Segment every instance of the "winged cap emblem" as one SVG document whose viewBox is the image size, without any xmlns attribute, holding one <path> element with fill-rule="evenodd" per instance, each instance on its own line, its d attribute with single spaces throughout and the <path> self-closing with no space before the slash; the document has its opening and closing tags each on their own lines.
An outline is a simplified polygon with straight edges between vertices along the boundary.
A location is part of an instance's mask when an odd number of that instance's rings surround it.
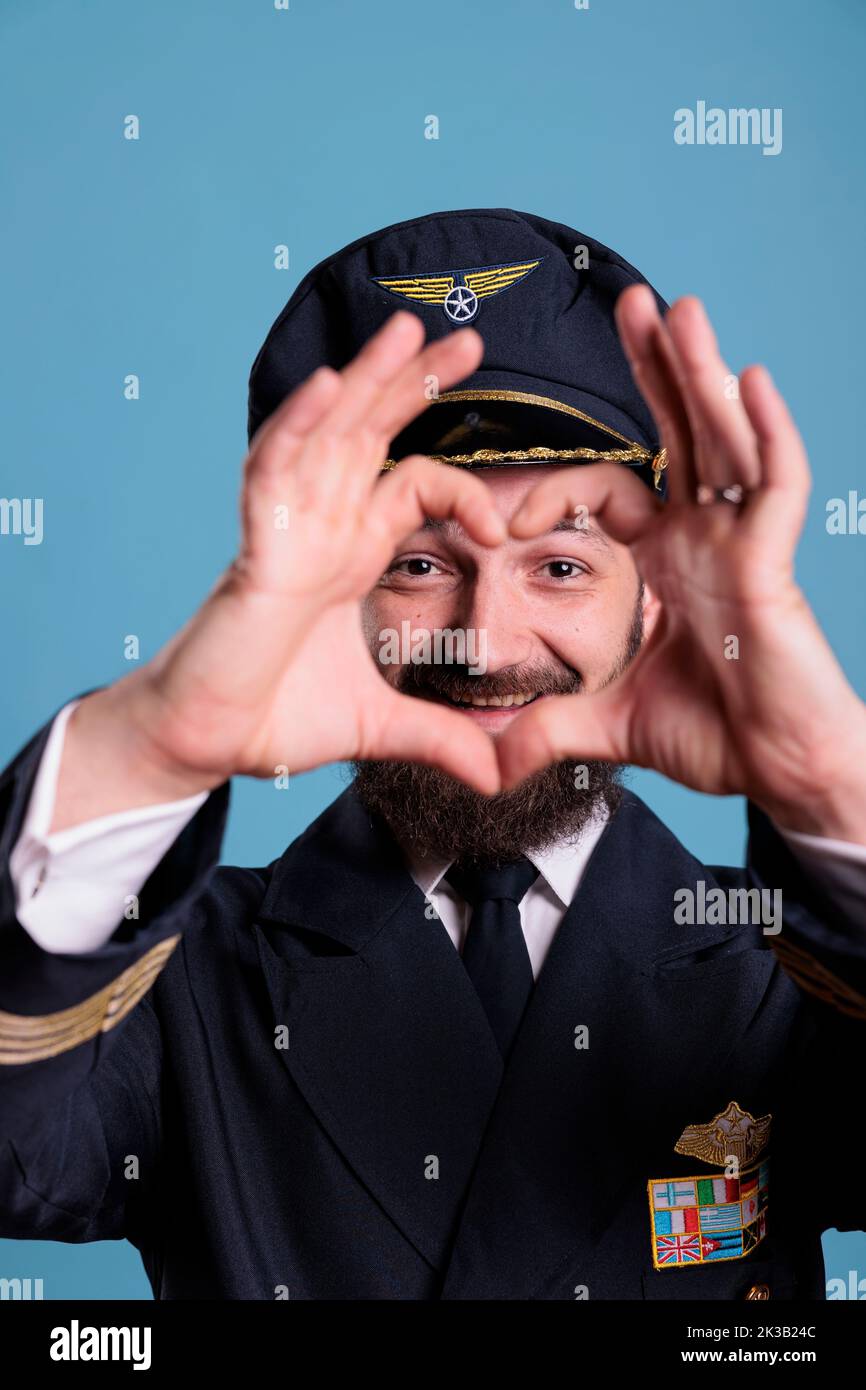
<svg viewBox="0 0 866 1390">
<path fill-rule="evenodd" d="M 543 257 L 533 260 L 444 272 L 439 272 L 399 277 L 371 277 L 375 283 L 391 293 L 413 301 L 440 306 L 448 318 L 457 323 L 466 323 L 477 315 L 481 300 L 497 294 L 520 282 L 541 264 Z"/>
</svg>

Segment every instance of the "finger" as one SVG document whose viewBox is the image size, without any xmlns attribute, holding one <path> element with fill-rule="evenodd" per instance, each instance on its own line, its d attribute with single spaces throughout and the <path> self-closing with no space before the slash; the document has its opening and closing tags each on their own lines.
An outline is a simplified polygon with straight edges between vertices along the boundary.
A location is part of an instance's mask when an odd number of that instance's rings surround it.
<svg viewBox="0 0 866 1390">
<path fill-rule="evenodd" d="M 351 394 L 355 410 L 360 410 L 364 402 L 375 399 L 382 387 L 419 349 L 423 342 L 423 327 L 416 316 L 400 309 L 372 336 L 352 362 L 341 373 L 326 365 L 320 367 L 283 401 L 276 411 L 260 427 L 251 445 L 250 458 L 254 457 L 257 470 L 264 474 L 286 468 L 295 460 L 300 445 L 318 425 L 328 422 L 331 434 L 336 434 L 340 425 L 339 409 L 342 404 L 348 418 L 351 406 L 344 404 Z"/>
<path fill-rule="evenodd" d="M 746 498 L 743 509 L 744 520 L 754 519 L 760 525 L 767 523 L 796 540 L 805 519 L 811 480 L 807 454 L 800 434 L 784 400 L 765 368 L 752 365 L 741 376 L 741 398 L 757 440 L 762 470 L 761 487 Z"/>
<path fill-rule="evenodd" d="M 481 479 L 462 469 L 446 464 L 437 464 L 423 456 L 415 455 L 402 460 L 394 470 L 382 477 L 372 494 L 371 524 L 380 527 L 392 547 L 419 529 L 428 518 L 442 519 L 453 518 L 472 539 L 486 546 L 499 545 L 506 539 L 507 529 L 490 490 Z"/>
<path fill-rule="evenodd" d="M 327 417 L 327 427 L 330 433 L 345 433 L 364 420 L 384 386 L 393 379 L 409 360 L 420 352 L 425 337 L 423 324 L 415 314 L 401 309 L 392 314 L 368 340 L 357 354 L 341 371 L 341 393 Z"/>
<path fill-rule="evenodd" d="M 288 538 L 289 531 L 279 525 L 280 515 L 290 504 L 287 476 L 300 457 L 310 433 L 326 414 L 340 388 L 340 375 L 324 365 L 303 382 L 260 427 L 255 436 L 245 462 L 240 506 L 242 538 L 237 564 L 243 569 L 258 564 L 266 556 L 270 562 L 261 577 L 262 582 L 272 583 L 285 547 L 276 543 Z"/>
<path fill-rule="evenodd" d="M 440 392 L 471 375 L 483 359 L 484 345 L 480 334 L 472 328 L 455 329 L 444 338 L 428 344 L 424 351 L 409 361 L 381 393 L 369 416 L 369 424 L 389 440 L 431 405 Z"/>
<path fill-rule="evenodd" d="M 424 348 L 424 330 L 420 319 L 406 310 L 396 312 L 342 372 L 343 390 L 327 418 L 326 427 L 332 432 L 351 434 L 360 424 L 379 431 L 388 438 L 429 404 L 430 397 L 424 392 L 425 376 L 441 377 L 441 385 L 448 385 L 470 374 L 482 359 L 484 343 L 474 329 L 458 329 Z M 392 399 L 403 403 L 389 409 L 388 404 Z"/>
<path fill-rule="evenodd" d="M 677 382 L 673 359 L 673 350 L 652 293 L 648 286 L 636 285 L 623 292 L 617 301 L 615 313 L 622 344 L 634 378 L 652 414 L 668 456 L 666 475 L 668 496 L 675 502 L 694 501 L 697 483 L 690 426 Z"/>
<path fill-rule="evenodd" d="M 483 355 L 483 340 L 472 328 L 452 331 L 445 339 L 434 342 L 410 360 L 369 405 L 364 419 L 357 421 L 349 434 L 330 433 L 335 411 L 328 416 L 311 440 L 310 450 L 314 471 L 318 474 L 320 470 L 316 457 L 320 438 L 339 448 L 343 440 L 350 444 L 350 452 L 344 455 L 349 464 L 336 472 L 335 487 L 348 502 L 364 498 L 381 470 L 386 446 L 402 429 L 424 411 L 443 389 L 471 374 Z M 334 410 L 338 413 L 342 410 L 343 402 L 338 402 Z"/>
<path fill-rule="evenodd" d="M 674 361 L 681 393 L 691 430 L 698 481 L 717 489 L 737 482 L 746 490 L 758 487 L 761 469 L 755 435 L 740 399 L 738 380 L 720 356 L 714 332 L 703 306 L 697 298 L 689 296 L 677 301 L 668 312 L 665 323 L 675 352 Z"/>
<path fill-rule="evenodd" d="M 549 474 L 533 488 L 511 519 L 509 529 L 512 536 L 523 539 L 548 531 L 565 517 L 573 518 L 577 529 L 586 524 L 588 517 L 596 518 L 607 535 L 624 544 L 630 544 L 639 539 L 663 512 L 664 505 L 645 484 L 621 464 L 606 463 L 582 465 Z"/>
<path fill-rule="evenodd" d="M 342 392 L 310 438 L 298 462 L 298 478 L 311 477 L 318 493 L 327 490 L 355 503 L 365 496 L 383 466 L 389 441 L 428 407 L 440 391 L 470 375 L 483 356 L 483 341 L 474 329 L 459 329 L 410 356 L 377 393 L 369 390 L 369 381 L 344 382 Z M 322 454 L 329 459 L 326 470 L 322 468 Z"/>
<path fill-rule="evenodd" d="M 296 457 L 309 433 L 324 419 L 341 391 L 341 374 L 324 364 L 299 385 L 260 426 L 251 442 L 247 458 L 247 472 L 263 476 L 282 471 Z"/>
<path fill-rule="evenodd" d="M 376 742 L 375 758 L 415 762 L 437 767 L 482 793 L 490 795 L 500 790 L 500 777 L 495 748 L 491 738 L 475 726 L 469 717 L 431 702 L 389 691 L 383 710 L 384 715 Z"/>
<path fill-rule="evenodd" d="M 497 741 L 498 762 L 504 790 L 510 789 L 530 775 L 554 763 L 572 757 L 580 761 L 595 760 L 619 763 L 628 761 L 626 706 L 620 693 L 602 692 L 592 695 L 583 694 L 553 697 L 539 702 L 514 719 Z"/>
</svg>

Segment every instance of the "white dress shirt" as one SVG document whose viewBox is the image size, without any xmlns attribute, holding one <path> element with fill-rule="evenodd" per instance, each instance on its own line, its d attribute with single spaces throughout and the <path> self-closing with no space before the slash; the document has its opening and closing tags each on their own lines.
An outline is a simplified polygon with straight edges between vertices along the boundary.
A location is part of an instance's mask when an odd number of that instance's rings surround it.
<svg viewBox="0 0 866 1390">
<path fill-rule="evenodd" d="M 526 857 L 540 872 L 519 905 L 520 918 L 534 977 L 538 975 L 557 929 L 576 892 L 586 867 L 607 822 L 605 812 L 584 828 L 578 840 L 569 844 L 560 844 L 544 851 L 527 853 Z M 453 861 L 435 861 L 411 861 L 409 867 L 413 878 L 441 921 L 458 952 L 462 952 L 472 909 L 444 878 Z"/>
<path fill-rule="evenodd" d="M 137 894 L 179 834 L 206 799 L 207 792 L 169 803 L 107 815 L 49 835 L 66 725 L 78 701 L 72 701 L 57 714 L 40 763 L 20 834 L 10 857 L 10 872 L 15 892 L 18 920 L 34 941 L 46 952 L 75 954 L 96 950 L 108 941 L 123 918 L 125 902 Z M 526 855 L 540 872 L 520 904 L 520 917 L 535 978 L 538 974 L 555 934 L 606 824 L 606 813 L 589 822 L 576 841 Z M 847 919 L 866 920 L 866 846 L 777 828 L 806 871 L 816 879 Z M 451 862 L 411 862 L 409 869 L 458 951 L 462 950 L 471 909 L 443 878 Z"/>
</svg>

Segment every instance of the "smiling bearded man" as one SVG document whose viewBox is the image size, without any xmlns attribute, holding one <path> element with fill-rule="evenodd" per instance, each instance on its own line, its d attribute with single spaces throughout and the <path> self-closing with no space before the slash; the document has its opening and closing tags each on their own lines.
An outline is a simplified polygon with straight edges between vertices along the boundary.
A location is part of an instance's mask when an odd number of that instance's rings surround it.
<svg viewBox="0 0 866 1390">
<path fill-rule="evenodd" d="M 416 861 L 498 865 L 555 845 L 572 846 L 592 819 L 602 822 L 620 801 L 620 768 L 611 762 L 592 760 L 579 764 L 565 760 L 536 771 L 517 786 L 490 797 L 439 769 L 411 762 L 371 761 L 354 763 L 355 789 L 366 807 L 381 817 L 406 852 Z M 542 699 L 607 686 L 621 674 L 640 648 L 644 632 L 645 589 L 635 575 L 637 601 L 626 584 L 619 600 L 632 617 L 623 642 L 614 629 L 614 660 L 591 650 L 585 654 L 589 670 L 563 663 L 546 644 L 528 660 L 476 674 L 459 665 L 383 665 L 383 674 L 401 693 L 458 708 L 496 739 L 521 709 Z M 449 586 L 448 603 L 461 611 L 467 604 L 477 610 L 479 588 L 500 591 L 508 580 L 503 571 L 502 552 L 471 546 L 455 526 L 431 527 L 428 522 L 403 548 L 364 605 L 364 625 L 372 653 L 378 649 L 378 635 L 406 604 L 423 633 L 425 589 L 436 605 L 435 577 L 416 573 L 423 566 L 437 568 L 430 546 L 447 556 L 454 581 Z M 548 586 L 571 596 L 571 604 L 546 604 L 562 613 L 559 641 L 578 663 L 583 649 L 575 639 L 573 610 L 587 599 L 586 568 L 576 559 L 590 538 L 619 569 L 634 573 L 628 548 L 605 541 L 593 527 L 574 527 L 567 532 L 571 558 L 548 560 L 546 565 L 582 570 L 581 582 L 550 578 Z M 510 508 L 533 487 L 541 468 L 485 469 L 486 480 L 498 502 Z M 501 652 L 518 613 L 513 603 L 503 605 L 492 620 L 496 631 L 484 630 L 487 645 Z M 510 574 L 510 583 L 526 591 L 526 577 Z M 413 542 L 426 549 L 412 556 Z"/>
<path fill-rule="evenodd" d="M 746 369 L 735 394 L 705 313 L 694 298 L 667 308 L 630 264 L 576 229 L 501 208 L 419 217 L 357 241 L 311 270 L 276 321 L 252 369 L 240 554 L 187 624 L 146 666 L 65 706 L 0 777 L 0 1236 L 136 1242 L 158 1299 L 341 1300 L 822 1299 L 822 1230 L 866 1225 L 866 1201 L 827 1138 L 841 1129 L 855 1156 L 866 1138 L 856 1078 L 866 1050 L 866 710 L 845 679 L 792 575 L 810 477 L 801 440 L 766 371 Z M 337 762 L 354 763 L 357 778 L 273 864 L 218 867 L 231 777 L 278 779 Z M 745 868 L 702 864 L 617 777 L 620 765 L 644 765 L 699 792 L 746 798 L 751 828 Z M 377 663 L 378 636 L 404 627 L 485 634 L 485 671 Z M 768 925 L 749 908 L 772 890 L 783 909 Z"/>
</svg>

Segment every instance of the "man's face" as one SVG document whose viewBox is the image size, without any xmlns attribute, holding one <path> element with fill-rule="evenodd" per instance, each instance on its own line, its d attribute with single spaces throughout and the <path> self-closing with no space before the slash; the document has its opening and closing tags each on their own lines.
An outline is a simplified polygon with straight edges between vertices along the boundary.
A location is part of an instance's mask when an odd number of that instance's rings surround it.
<svg viewBox="0 0 866 1390">
<path fill-rule="evenodd" d="M 385 576 L 364 603 L 366 638 L 376 658 L 382 648 L 380 634 L 408 620 L 413 629 L 461 629 L 486 636 L 486 672 L 467 677 L 464 668 L 415 666 L 410 673 L 401 663 L 379 665 L 385 678 L 402 689 L 450 704 L 455 696 L 466 715 L 495 737 L 520 711 L 511 701 L 543 697 L 547 688 L 597 690 L 611 678 L 620 663 L 639 598 L 640 582 L 628 548 L 611 541 L 593 525 L 580 526 L 567 517 L 558 529 L 529 541 L 510 539 L 493 551 L 469 540 L 456 522 L 429 523 L 402 544 Z M 503 517 L 508 521 L 547 468 L 528 466 L 486 470 L 482 475 Z M 487 698 L 506 701 L 505 705 L 479 703 Z"/>
<path fill-rule="evenodd" d="M 384 678 L 406 694 L 454 705 L 495 738 L 518 715 L 525 702 L 577 691 L 597 691 L 620 673 L 639 645 L 648 605 L 630 552 L 579 516 L 532 540 L 509 539 L 491 551 L 468 538 L 456 522 L 429 522 L 401 545 L 387 572 L 363 604 L 365 636 Z M 485 799 L 433 769 L 361 764 L 357 788 L 370 806 L 388 818 L 398 838 L 419 853 L 479 857 L 485 844 L 495 859 L 522 852 L 583 824 L 595 804 L 610 792 L 615 773 L 603 765 L 592 767 L 590 789 L 578 791 L 571 768 L 550 768 L 523 788 Z M 384 634 L 404 632 L 403 623 L 409 631 L 464 630 L 477 666 L 479 652 L 484 654 L 483 673 L 469 674 L 472 658 L 461 664 L 407 664 L 405 651 L 388 653 Z M 548 469 L 534 465 L 486 470 L 482 475 L 506 521 Z"/>
</svg>

